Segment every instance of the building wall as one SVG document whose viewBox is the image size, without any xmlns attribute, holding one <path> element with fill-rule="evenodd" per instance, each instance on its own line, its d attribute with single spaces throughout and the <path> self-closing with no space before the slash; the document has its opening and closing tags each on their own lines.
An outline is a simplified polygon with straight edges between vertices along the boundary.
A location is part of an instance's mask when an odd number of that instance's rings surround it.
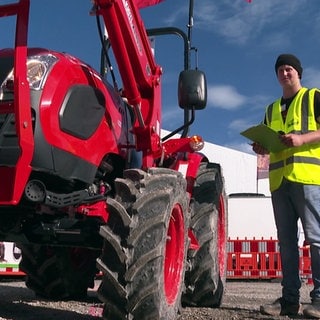
<svg viewBox="0 0 320 320">
<path fill-rule="evenodd" d="M 204 148 L 201 152 L 206 155 L 211 162 L 215 162 L 220 164 L 222 168 L 225 181 L 225 186 L 227 194 L 240 193 L 257 193 L 257 157 L 254 155 L 242 152 L 210 143 L 206 141 Z"/>
<path fill-rule="evenodd" d="M 214 162 L 221 165 L 225 181 L 225 185 L 227 194 L 238 193 L 251 193 L 268 192 L 268 190 L 258 190 L 257 175 L 257 156 L 253 154 L 250 154 L 211 143 L 206 141 L 204 147 L 200 152 L 204 154 L 208 158 L 210 162 Z M 168 135 L 169 131 L 162 130 L 162 136 Z M 174 136 L 179 138 L 179 135 Z"/>
</svg>

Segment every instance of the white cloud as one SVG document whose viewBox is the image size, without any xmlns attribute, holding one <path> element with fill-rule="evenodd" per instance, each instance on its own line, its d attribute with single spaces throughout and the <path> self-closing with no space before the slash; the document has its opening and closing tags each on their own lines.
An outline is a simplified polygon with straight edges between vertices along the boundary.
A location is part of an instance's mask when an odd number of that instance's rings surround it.
<svg viewBox="0 0 320 320">
<path fill-rule="evenodd" d="M 236 150 L 247 153 L 251 154 L 255 154 L 252 150 L 252 146 L 248 143 L 229 143 L 225 145 L 225 147 Z"/>
<path fill-rule="evenodd" d="M 231 110 L 239 108 L 242 105 L 247 102 L 247 98 L 239 93 L 237 91 L 235 88 L 229 85 L 210 85 L 212 86 L 208 86 L 208 105 L 210 105 L 224 109 Z"/>
<path fill-rule="evenodd" d="M 239 132 L 243 131 L 244 130 L 253 125 L 253 123 L 246 119 L 238 119 L 234 120 L 228 124 L 228 128 L 232 128 L 232 130 Z M 255 122 L 254 124 L 256 124 Z"/>
<path fill-rule="evenodd" d="M 320 70 L 315 68 L 308 67 L 304 69 L 303 73 L 302 82 L 304 86 L 311 88 L 315 87 L 320 88 Z"/>
<path fill-rule="evenodd" d="M 176 128 L 182 124 L 183 122 L 183 110 L 177 106 L 173 106 L 175 107 L 171 107 L 164 110 L 162 115 L 162 119 L 164 126 L 165 127 L 169 130 L 172 130 Z"/>
<path fill-rule="evenodd" d="M 287 28 L 279 28 L 279 25 L 283 26 L 285 23 L 292 24 L 292 16 L 299 13 L 305 8 L 307 0 L 291 1 L 287 1 L 271 0 L 265 1 L 253 0 L 250 4 L 243 0 L 239 0 L 215 2 L 211 0 L 203 0 L 198 4 L 196 12 L 197 25 L 207 30 L 220 35 L 232 42 L 240 44 L 244 44 L 253 39 L 259 38 L 264 30 L 276 36 L 276 39 L 286 39 L 282 35 L 288 32 Z"/>
<path fill-rule="evenodd" d="M 175 25 L 177 20 L 182 17 L 183 17 L 184 20 L 187 14 L 188 8 L 187 6 L 181 6 L 179 9 L 173 10 L 169 13 L 164 21 L 164 23 L 171 26 L 171 25 Z"/>
</svg>

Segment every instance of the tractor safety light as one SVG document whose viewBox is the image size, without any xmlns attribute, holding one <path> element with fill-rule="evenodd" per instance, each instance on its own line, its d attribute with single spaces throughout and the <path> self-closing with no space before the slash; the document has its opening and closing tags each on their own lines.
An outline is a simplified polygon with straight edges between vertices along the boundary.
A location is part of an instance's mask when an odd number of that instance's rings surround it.
<svg viewBox="0 0 320 320">
<path fill-rule="evenodd" d="M 204 146 L 204 142 L 201 136 L 195 135 L 191 137 L 190 138 L 190 146 L 194 151 L 198 151 L 202 150 Z"/>
<path fill-rule="evenodd" d="M 43 55 L 32 56 L 28 58 L 27 63 L 27 79 L 29 83 L 30 89 L 38 90 L 42 89 L 45 82 L 47 76 L 54 63 L 58 60 L 55 56 L 51 54 Z M 12 99 L 12 95 L 14 87 L 14 73 L 13 68 L 1 85 L 0 90 L 0 100 L 5 100 Z"/>
</svg>

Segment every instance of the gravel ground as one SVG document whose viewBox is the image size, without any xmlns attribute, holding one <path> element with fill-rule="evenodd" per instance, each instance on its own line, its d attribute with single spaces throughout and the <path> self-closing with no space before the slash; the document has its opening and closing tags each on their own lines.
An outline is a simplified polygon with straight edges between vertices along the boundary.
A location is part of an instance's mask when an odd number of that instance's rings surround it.
<svg viewBox="0 0 320 320">
<path fill-rule="evenodd" d="M 19 280 L 1 279 L 0 284 L 0 320 L 97 320 L 101 315 L 102 306 L 96 295 L 96 288 L 88 292 L 88 298 L 84 301 L 53 302 L 40 299 L 34 296 L 33 292 L 26 288 L 23 281 Z M 199 308 L 185 308 L 178 320 L 217 320 L 262 319 L 267 320 L 276 319 L 280 320 L 291 319 L 287 317 L 274 317 L 264 316 L 259 313 L 259 306 L 272 301 L 279 297 L 281 292 L 281 287 L 278 282 L 252 281 L 243 282 L 237 281 L 228 281 L 226 287 L 226 292 L 223 303 L 221 308 L 217 309 Z M 309 303 L 309 292 L 313 286 L 304 283 L 301 290 L 301 300 L 302 304 Z M 304 319 L 301 315 L 297 319 Z"/>
</svg>

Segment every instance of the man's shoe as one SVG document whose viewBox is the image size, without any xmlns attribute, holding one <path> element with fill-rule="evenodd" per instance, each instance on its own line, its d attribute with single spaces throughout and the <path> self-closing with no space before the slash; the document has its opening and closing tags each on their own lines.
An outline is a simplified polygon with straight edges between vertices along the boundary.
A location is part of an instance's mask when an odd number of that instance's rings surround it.
<svg viewBox="0 0 320 320">
<path fill-rule="evenodd" d="M 273 302 L 273 303 L 261 306 L 260 307 L 260 312 L 265 315 L 277 316 L 282 315 L 287 315 L 294 316 L 298 315 L 301 311 L 301 304 L 297 303 L 293 303 L 289 302 L 282 298 L 278 298 L 278 299 Z"/>
<path fill-rule="evenodd" d="M 320 298 L 315 298 L 317 299 L 313 299 L 311 304 L 304 308 L 303 312 L 304 316 L 308 317 L 309 318 L 320 319 Z"/>
</svg>

